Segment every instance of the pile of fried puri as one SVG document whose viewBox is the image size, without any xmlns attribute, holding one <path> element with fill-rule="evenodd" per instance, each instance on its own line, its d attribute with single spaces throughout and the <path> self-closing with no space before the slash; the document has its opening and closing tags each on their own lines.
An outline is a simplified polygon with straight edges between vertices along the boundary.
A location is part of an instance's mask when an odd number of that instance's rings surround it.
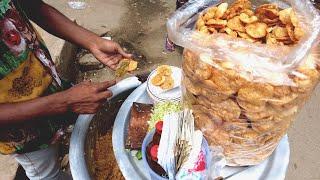
<svg viewBox="0 0 320 180">
<path fill-rule="evenodd" d="M 223 3 L 217 6 L 210 7 L 204 14 L 200 15 L 196 23 L 196 29 L 200 32 L 207 34 L 218 33 L 225 33 L 233 37 L 237 37 L 242 38 L 251 42 L 271 44 L 282 45 L 289 45 L 297 43 L 305 33 L 299 24 L 299 21 L 293 9 L 291 8 L 280 10 L 276 4 L 264 4 L 258 7 L 253 11 L 251 3 L 249 0 L 238 0 L 229 7 L 228 3 Z"/>
<path fill-rule="evenodd" d="M 283 85 L 251 81 L 241 75 L 235 68 L 231 60 L 213 60 L 210 65 L 200 59 L 202 54 L 185 49 L 184 53 L 183 70 L 184 100 L 193 110 L 197 127 L 201 129 L 210 145 L 223 146 L 228 165 L 254 165 L 260 163 L 270 155 L 276 147 L 280 140 L 286 133 L 291 123 L 294 119 L 298 111 L 305 102 L 318 82 L 320 75 L 314 56 L 309 55 L 303 63 L 289 76 L 295 85 Z M 225 33 L 231 36 L 245 39 L 254 43 L 264 43 L 282 46 L 296 44 L 303 35 L 303 32 L 299 26 L 299 22 L 292 8 L 281 10 L 274 4 L 264 4 L 253 10 L 249 0 L 238 0 L 229 6 L 226 2 L 209 8 L 204 14 L 200 15 L 195 28 L 202 33 Z"/>
</svg>

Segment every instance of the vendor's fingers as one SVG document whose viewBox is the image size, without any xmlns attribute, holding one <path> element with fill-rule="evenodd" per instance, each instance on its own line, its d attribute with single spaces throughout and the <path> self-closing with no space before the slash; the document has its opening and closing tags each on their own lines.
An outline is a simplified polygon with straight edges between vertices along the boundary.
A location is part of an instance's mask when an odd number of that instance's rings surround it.
<svg viewBox="0 0 320 180">
<path fill-rule="evenodd" d="M 109 66 L 112 70 L 116 70 L 117 66 L 118 65 L 111 65 Z"/>
<path fill-rule="evenodd" d="M 109 98 L 112 97 L 113 94 L 112 91 L 104 91 L 100 93 L 99 93 L 97 97 L 98 97 L 98 101 L 103 102 Z"/>
<path fill-rule="evenodd" d="M 93 114 L 97 113 L 100 108 L 102 104 L 103 103 L 83 103 L 79 104 L 76 104 L 71 108 L 73 112 L 81 114 Z"/>
<path fill-rule="evenodd" d="M 110 62 L 109 63 L 108 61 L 107 66 L 113 70 L 116 70 L 117 68 L 117 64 L 114 64 Z"/>
<path fill-rule="evenodd" d="M 122 55 L 117 54 L 114 54 L 110 55 L 109 53 L 109 55 L 102 52 L 97 55 L 96 56 L 97 59 L 104 64 L 110 67 L 110 66 L 115 64 L 120 60 L 116 61 L 118 60 L 115 58 L 120 58 L 118 57 Z"/>
<path fill-rule="evenodd" d="M 101 62 L 106 65 L 107 65 L 107 61 L 108 57 L 104 52 L 100 51 L 96 53 L 95 52 L 95 57 Z"/>
<path fill-rule="evenodd" d="M 110 58 L 109 62 L 110 60 L 110 65 L 114 65 L 118 64 L 121 59 L 122 59 L 122 55 L 118 54 L 114 55 Z"/>
<path fill-rule="evenodd" d="M 126 58 L 132 58 L 132 54 L 130 54 L 126 53 L 118 44 L 117 48 L 117 52 L 122 56 Z"/>
<path fill-rule="evenodd" d="M 98 83 L 96 87 L 97 87 L 97 91 L 104 91 L 108 89 L 110 87 L 114 85 L 115 85 L 116 81 L 112 80 L 113 81 L 107 81 L 99 83 Z"/>
<path fill-rule="evenodd" d="M 116 69 L 118 64 L 121 59 L 122 56 L 118 54 L 115 55 L 107 56 L 106 55 L 103 61 L 105 65 L 106 65 L 110 68 L 114 70 Z"/>
</svg>

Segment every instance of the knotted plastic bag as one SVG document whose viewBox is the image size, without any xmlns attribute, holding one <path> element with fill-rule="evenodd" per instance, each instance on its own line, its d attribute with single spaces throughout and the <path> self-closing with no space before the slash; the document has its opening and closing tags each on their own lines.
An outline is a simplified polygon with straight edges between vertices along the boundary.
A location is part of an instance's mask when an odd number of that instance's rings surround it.
<svg viewBox="0 0 320 180">
<path fill-rule="evenodd" d="M 238 0 L 239 7 L 234 8 L 233 1 L 193 0 L 174 13 L 167 23 L 168 34 L 170 39 L 177 45 L 184 47 L 183 64 L 183 96 L 184 104 L 193 110 L 195 118 L 195 124 L 203 133 L 211 146 L 218 146 L 223 148 L 228 165 L 237 166 L 254 165 L 263 161 L 273 152 L 280 140 L 287 132 L 289 127 L 299 111 L 310 96 L 320 77 L 319 69 L 318 44 L 320 28 L 320 18 L 318 12 L 308 0 L 266 1 L 257 0 L 251 2 L 252 6 L 245 7 L 246 0 Z M 250 15 L 240 15 L 248 9 L 255 14 L 261 12 L 253 26 L 249 27 L 242 18 Z M 287 24 L 283 24 L 289 16 L 283 15 L 279 18 L 279 11 L 291 7 L 297 17 Z M 217 12 L 217 8 L 213 7 L 225 2 L 235 9 Z M 242 28 L 234 24 L 228 24 L 232 18 L 235 23 L 241 19 Z M 293 30 L 299 27 L 303 34 L 298 36 Z M 207 15 L 212 9 L 216 9 L 213 18 Z M 282 39 L 275 36 L 281 33 L 286 29 Z M 271 5 L 260 6 L 267 3 L 273 3 Z M 199 23 L 200 18 L 206 19 Z M 258 30 L 262 27 L 268 30 Z"/>
</svg>

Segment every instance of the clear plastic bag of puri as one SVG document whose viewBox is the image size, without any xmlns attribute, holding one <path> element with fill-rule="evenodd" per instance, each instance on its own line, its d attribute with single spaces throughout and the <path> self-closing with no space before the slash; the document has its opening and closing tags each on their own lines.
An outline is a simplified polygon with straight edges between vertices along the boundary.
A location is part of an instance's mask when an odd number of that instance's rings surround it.
<svg viewBox="0 0 320 180">
<path fill-rule="evenodd" d="M 218 1 L 206 0 L 193 0 L 180 9 L 168 20 L 167 25 L 169 37 L 174 43 L 184 48 L 183 59 L 183 98 L 184 104 L 193 110 L 197 128 L 201 129 L 210 145 L 223 147 L 228 166 L 236 166 L 255 165 L 266 159 L 274 150 L 283 136 L 287 133 L 288 129 L 299 111 L 310 96 L 319 80 L 320 74 L 318 40 L 319 42 L 320 22 L 319 13 L 308 0 L 264 1 L 256 0 L 251 2 L 247 0 Z"/>
</svg>

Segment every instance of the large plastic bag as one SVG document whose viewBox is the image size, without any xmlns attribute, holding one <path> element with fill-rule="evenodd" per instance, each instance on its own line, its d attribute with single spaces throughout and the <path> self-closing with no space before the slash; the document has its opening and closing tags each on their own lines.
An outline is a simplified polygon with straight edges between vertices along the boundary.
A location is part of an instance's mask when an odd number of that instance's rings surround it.
<svg viewBox="0 0 320 180">
<path fill-rule="evenodd" d="M 183 64 L 183 99 L 186 105 L 193 109 L 197 127 L 202 130 L 207 140 L 211 146 L 220 146 L 224 149 L 224 153 L 228 165 L 239 166 L 259 164 L 270 155 L 286 132 L 300 109 L 310 96 L 320 77 L 318 61 L 319 50 L 317 48 L 320 29 L 320 19 L 318 12 L 308 0 L 266 1 L 257 0 L 252 2 L 253 8 L 266 3 L 275 3 L 282 9 L 292 7 L 298 16 L 301 27 L 304 31 L 304 36 L 297 44 L 290 46 L 280 46 L 252 43 L 239 38 L 235 38 L 219 33 L 209 35 L 198 32 L 194 27 L 199 14 L 205 13 L 208 7 L 224 2 L 232 3 L 232 1 L 193 0 L 188 3 L 177 11 L 173 15 L 168 21 L 167 26 L 169 38 L 176 44 L 185 48 Z"/>
</svg>

